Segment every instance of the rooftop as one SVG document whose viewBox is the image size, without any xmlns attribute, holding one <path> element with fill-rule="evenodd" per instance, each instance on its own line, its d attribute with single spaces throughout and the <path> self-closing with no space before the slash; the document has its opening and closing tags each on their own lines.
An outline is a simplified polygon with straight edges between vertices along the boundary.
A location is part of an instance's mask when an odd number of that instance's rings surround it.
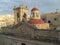
<svg viewBox="0 0 60 45">
<path fill-rule="evenodd" d="M 35 7 L 31 10 L 34 11 L 38 11 L 38 8 Z"/>
<path fill-rule="evenodd" d="M 33 24 L 43 24 L 45 22 L 41 19 L 32 19 L 28 21 L 30 22 L 28 23 Z"/>
</svg>

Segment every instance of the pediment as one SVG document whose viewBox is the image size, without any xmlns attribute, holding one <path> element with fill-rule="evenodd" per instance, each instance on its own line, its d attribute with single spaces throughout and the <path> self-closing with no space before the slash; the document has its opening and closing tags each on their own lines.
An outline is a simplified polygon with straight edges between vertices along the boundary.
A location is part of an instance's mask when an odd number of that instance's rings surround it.
<svg viewBox="0 0 60 45">
<path fill-rule="evenodd" d="M 19 33 L 23 34 L 24 32 L 24 34 L 28 33 L 32 33 L 33 30 L 34 32 L 34 28 L 30 25 L 26 23 L 21 23 L 19 27 L 15 28 L 14 31 L 15 33 Z"/>
</svg>

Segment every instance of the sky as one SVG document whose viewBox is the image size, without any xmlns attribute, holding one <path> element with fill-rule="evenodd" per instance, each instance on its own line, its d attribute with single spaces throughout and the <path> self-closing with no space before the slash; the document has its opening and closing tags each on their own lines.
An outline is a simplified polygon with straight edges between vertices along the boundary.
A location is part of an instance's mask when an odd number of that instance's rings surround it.
<svg viewBox="0 0 60 45">
<path fill-rule="evenodd" d="M 60 0 L 0 0 L 0 14 L 14 14 L 13 11 L 14 6 L 18 6 L 17 7 L 21 5 L 27 6 L 29 10 L 29 14 L 30 12 L 33 7 L 37 7 L 38 8 L 40 13 L 43 14 L 44 13 L 48 13 L 56 11 L 56 9 L 60 9 Z"/>
</svg>

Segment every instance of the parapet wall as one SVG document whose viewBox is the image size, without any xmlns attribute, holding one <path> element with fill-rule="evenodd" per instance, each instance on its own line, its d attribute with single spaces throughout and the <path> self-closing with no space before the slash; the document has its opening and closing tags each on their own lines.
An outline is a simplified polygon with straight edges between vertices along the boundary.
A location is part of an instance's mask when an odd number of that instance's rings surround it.
<svg viewBox="0 0 60 45">
<path fill-rule="evenodd" d="M 0 45 L 56 45 L 53 43 L 44 42 L 33 40 L 23 39 L 11 36 L 4 35 L 0 35 L 0 43 L 1 41 Z"/>
</svg>

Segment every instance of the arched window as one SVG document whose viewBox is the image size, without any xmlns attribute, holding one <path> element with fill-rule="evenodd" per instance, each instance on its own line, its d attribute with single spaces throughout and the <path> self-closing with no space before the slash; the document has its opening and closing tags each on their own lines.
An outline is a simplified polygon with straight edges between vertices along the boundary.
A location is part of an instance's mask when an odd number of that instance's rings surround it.
<svg viewBox="0 0 60 45">
<path fill-rule="evenodd" d="M 58 19 L 54 18 L 55 21 Z"/>
<path fill-rule="evenodd" d="M 39 17 L 39 15 L 35 15 L 38 17 Z"/>
<path fill-rule="evenodd" d="M 26 13 L 24 13 L 23 17 L 26 18 Z"/>
<path fill-rule="evenodd" d="M 50 19 L 48 22 L 49 23 L 51 23 Z"/>
<path fill-rule="evenodd" d="M 35 17 L 34 14 L 33 17 Z"/>
<path fill-rule="evenodd" d="M 21 45 L 27 45 L 25 43 L 21 43 Z"/>
<path fill-rule="evenodd" d="M 37 11 L 36 14 L 37 15 L 38 15 Z"/>
<path fill-rule="evenodd" d="M 34 11 L 33 14 L 34 16 Z"/>
<path fill-rule="evenodd" d="M 17 14 L 17 18 L 21 17 L 20 16 L 18 12 Z"/>
<path fill-rule="evenodd" d="M 34 12 L 33 13 L 33 17 L 35 17 Z"/>
<path fill-rule="evenodd" d="M 25 12 L 23 16 L 23 21 L 26 21 L 27 16 Z"/>
<path fill-rule="evenodd" d="M 17 15 L 17 21 L 20 22 L 20 16 L 18 12 Z"/>
<path fill-rule="evenodd" d="M 42 19 L 45 21 L 45 19 L 43 17 Z"/>
</svg>

